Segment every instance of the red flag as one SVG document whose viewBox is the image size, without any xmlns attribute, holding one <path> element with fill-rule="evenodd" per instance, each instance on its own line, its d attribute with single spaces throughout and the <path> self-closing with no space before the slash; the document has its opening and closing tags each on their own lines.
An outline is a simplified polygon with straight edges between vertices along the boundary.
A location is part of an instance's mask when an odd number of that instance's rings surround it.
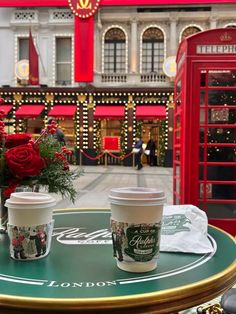
<svg viewBox="0 0 236 314">
<path fill-rule="evenodd" d="M 29 84 L 32 85 L 39 85 L 39 73 L 38 58 L 38 54 L 35 47 L 32 36 L 31 30 L 30 29 L 29 36 Z"/>
</svg>

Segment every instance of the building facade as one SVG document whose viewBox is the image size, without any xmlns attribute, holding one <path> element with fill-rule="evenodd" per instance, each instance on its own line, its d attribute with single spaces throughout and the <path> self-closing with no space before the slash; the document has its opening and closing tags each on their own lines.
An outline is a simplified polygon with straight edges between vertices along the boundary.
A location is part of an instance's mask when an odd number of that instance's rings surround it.
<svg viewBox="0 0 236 314">
<path fill-rule="evenodd" d="M 170 166 L 172 162 L 174 93 L 175 57 L 179 44 L 183 38 L 195 33 L 210 29 L 236 26 L 235 3 L 228 4 L 185 5 L 119 6 L 101 6 L 94 17 L 94 76 L 91 82 L 75 82 L 74 25 L 74 15 L 69 7 L 0 7 L 0 38 L 2 45 L 0 56 L 0 96 L 4 101 L 6 112 L 6 122 L 9 132 L 30 132 L 36 137 L 47 122 L 48 116 L 55 116 L 65 133 L 68 146 L 75 151 L 76 162 L 89 164 L 106 163 L 132 165 L 131 151 L 137 135 L 141 135 L 145 143 L 152 137 L 156 144 L 156 164 Z M 27 70 L 29 29 L 30 27 L 39 56 L 39 86 L 28 86 Z"/>
</svg>

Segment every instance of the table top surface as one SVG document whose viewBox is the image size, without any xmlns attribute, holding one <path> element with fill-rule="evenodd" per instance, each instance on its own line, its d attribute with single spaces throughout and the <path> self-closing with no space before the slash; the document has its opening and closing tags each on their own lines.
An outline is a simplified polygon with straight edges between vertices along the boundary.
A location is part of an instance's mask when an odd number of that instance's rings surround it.
<svg viewBox="0 0 236 314">
<path fill-rule="evenodd" d="M 218 295 L 235 283 L 236 279 L 236 258 L 235 241 L 231 236 L 219 229 L 209 226 L 209 232 L 208 236 L 214 248 L 214 252 L 207 254 L 194 254 L 161 252 L 158 261 L 158 266 L 156 270 L 146 273 L 133 273 L 125 272 L 117 268 L 115 260 L 112 256 L 112 246 L 110 228 L 110 210 L 62 210 L 54 213 L 55 224 L 51 250 L 48 256 L 39 260 L 29 261 L 15 261 L 9 257 L 9 242 L 7 234 L 1 234 L 0 239 L 1 243 L 0 248 L 0 306 L 48 310 L 48 304 L 52 304 L 55 310 L 64 308 L 68 311 L 75 309 L 82 312 L 89 310 L 105 310 L 114 312 L 120 308 L 144 308 L 147 304 L 151 311 L 152 306 L 156 307 L 158 313 L 166 313 L 170 310 L 183 309 L 206 301 Z M 148 308 L 142 313 L 150 313 Z"/>
</svg>

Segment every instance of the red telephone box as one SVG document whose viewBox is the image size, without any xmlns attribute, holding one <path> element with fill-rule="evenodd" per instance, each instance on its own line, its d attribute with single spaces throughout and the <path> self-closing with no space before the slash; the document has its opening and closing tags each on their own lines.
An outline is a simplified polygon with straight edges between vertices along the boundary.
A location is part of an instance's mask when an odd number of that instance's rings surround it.
<svg viewBox="0 0 236 314">
<path fill-rule="evenodd" d="M 177 56 L 177 73 L 175 81 L 174 139 L 174 160 L 173 164 L 174 176 L 174 204 L 193 204 L 206 211 L 210 217 L 235 217 L 236 201 L 236 28 L 225 28 L 223 29 L 216 29 L 198 33 L 183 40 L 180 45 Z"/>
</svg>

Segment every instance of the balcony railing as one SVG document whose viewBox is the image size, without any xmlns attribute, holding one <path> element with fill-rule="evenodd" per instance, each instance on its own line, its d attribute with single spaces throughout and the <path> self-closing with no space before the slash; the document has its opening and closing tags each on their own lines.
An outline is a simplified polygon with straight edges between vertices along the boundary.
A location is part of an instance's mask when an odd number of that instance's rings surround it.
<svg viewBox="0 0 236 314">
<path fill-rule="evenodd" d="M 141 74 L 140 76 L 140 80 L 142 83 L 145 82 L 166 82 L 167 80 L 167 79 L 166 75 L 162 74 L 152 73 L 149 73 L 145 74 Z"/>
<path fill-rule="evenodd" d="M 101 77 L 101 82 L 104 83 L 126 83 L 127 81 L 127 75 L 125 74 L 102 74 Z"/>
<path fill-rule="evenodd" d="M 156 86 L 164 87 L 168 87 L 173 85 L 170 80 L 167 76 L 163 74 L 151 73 L 144 74 L 136 73 L 130 73 L 126 74 L 122 73 L 109 73 L 111 74 L 101 73 L 95 72 L 94 79 L 94 84 L 97 86 L 110 86 L 111 83 L 115 86 L 119 87 L 124 86 L 139 86 L 141 87 L 147 85 L 150 87 L 158 87 Z"/>
</svg>

